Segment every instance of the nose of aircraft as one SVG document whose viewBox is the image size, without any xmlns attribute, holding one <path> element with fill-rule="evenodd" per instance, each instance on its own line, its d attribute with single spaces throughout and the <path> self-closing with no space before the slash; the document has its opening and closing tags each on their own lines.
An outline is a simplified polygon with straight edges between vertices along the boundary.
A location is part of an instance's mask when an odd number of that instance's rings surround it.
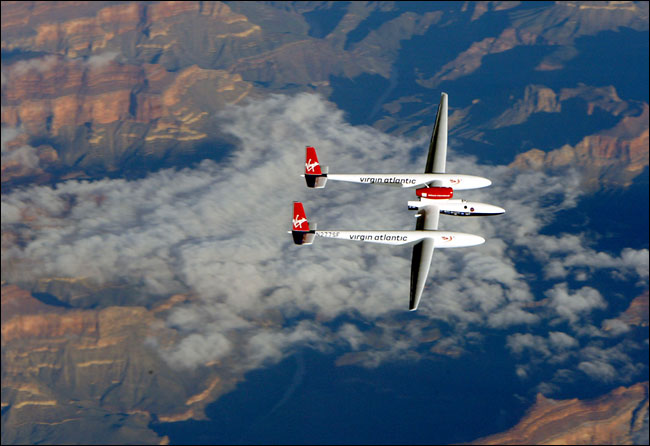
<svg viewBox="0 0 650 446">
<path fill-rule="evenodd" d="M 471 215 L 487 216 L 494 215 L 499 215 L 505 213 L 505 210 L 502 208 L 494 205 L 483 203 L 472 203 L 471 202 L 472 206 L 469 210 L 473 213 Z"/>
</svg>

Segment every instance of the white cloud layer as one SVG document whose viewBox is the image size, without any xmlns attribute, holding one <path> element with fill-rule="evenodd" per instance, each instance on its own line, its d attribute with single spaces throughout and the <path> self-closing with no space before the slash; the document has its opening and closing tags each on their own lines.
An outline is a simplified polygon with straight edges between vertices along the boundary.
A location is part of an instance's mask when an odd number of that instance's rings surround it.
<svg viewBox="0 0 650 446">
<path fill-rule="evenodd" d="M 10 164 L 15 164 L 32 169 L 38 168 L 40 162 L 36 148 L 25 144 L 13 150 L 8 147 L 8 143 L 12 141 L 22 133 L 22 129 L 20 128 L 2 127 L 1 144 L 1 165 L 6 166 Z"/>
<path fill-rule="evenodd" d="M 104 51 L 106 52 L 92 55 L 86 58 L 68 58 L 64 56 L 51 54 L 39 57 L 21 60 L 9 65 L 2 65 L 1 71 L 2 75 L 2 84 L 3 88 L 11 78 L 19 78 L 24 76 L 33 71 L 40 73 L 45 73 L 54 69 L 59 64 L 63 62 L 71 62 L 79 64 L 86 68 L 93 70 L 104 68 L 112 62 L 120 59 L 120 53 L 116 51 Z"/>
<path fill-rule="evenodd" d="M 330 172 L 421 172 L 428 141 L 390 136 L 370 127 L 347 125 L 342 112 L 318 96 L 303 94 L 292 97 L 278 96 L 227 108 L 214 122 L 242 142 L 223 163 L 204 161 L 194 169 L 164 170 L 137 181 L 111 180 L 60 183 L 56 188 L 34 187 L 2 195 L 2 232 L 18 232 L 23 243 L 3 242 L 2 263 L 3 279 L 19 283 L 52 276 L 84 277 L 99 284 L 124 281 L 142 286 L 145 293 L 165 296 L 180 292 L 193 292 L 200 300 L 172 311 L 167 323 L 183 334 L 179 343 L 163 352 L 173 366 L 191 367 L 228 356 L 238 358 L 242 370 L 279 360 L 301 346 L 366 352 L 363 363 L 371 367 L 391 358 L 412 358 L 420 341 L 439 319 L 453 327 L 436 345 L 440 351 L 457 352 L 467 343 L 480 342 L 481 328 L 516 331 L 508 337 L 508 346 L 515 356 L 525 351 L 540 358 L 579 358 L 578 369 L 592 378 L 609 380 L 617 371 L 612 364 L 623 357 L 578 350 L 589 345 L 589 338 L 604 335 L 589 322 L 592 311 L 607 308 L 605 297 L 588 282 L 604 268 L 615 268 L 625 277 L 648 283 L 648 250 L 625 248 L 618 257 L 594 251 L 581 235 L 539 235 L 540 229 L 553 220 L 555 211 L 574 207 L 580 194 L 578 177 L 573 174 L 553 177 L 539 172 L 517 172 L 505 166 L 483 166 L 450 150 L 447 171 L 488 176 L 494 183 L 490 188 L 457 194 L 464 198 L 496 204 L 507 209 L 506 215 L 488 218 L 441 217 L 440 228 L 484 235 L 488 242 L 475 248 L 436 251 L 428 282 L 418 312 L 403 320 L 408 304 L 411 247 L 395 247 L 320 239 L 311 247 L 296 247 L 288 234 L 292 200 L 304 201 L 308 217 L 323 229 L 413 229 L 415 221 L 405 202 L 414 197 L 414 191 L 331 182 L 324 190 L 308 190 L 301 177 L 305 145 L 316 145 L 321 163 L 330 165 Z M 554 283 L 543 295 L 533 295 L 530 273 L 520 272 L 521 257 L 545 267 L 537 279 L 563 280 L 573 271 L 580 271 L 585 286 L 574 290 L 565 282 Z M 544 337 L 525 333 L 531 327 L 539 327 L 554 320 L 569 324 L 566 332 L 554 327 Z M 342 326 L 331 321 L 342 315 L 348 319 Z M 528 366 L 521 366 L 517 373 L 524 379 Z M 609 322 L 618 336 L 623 327 Z"/>
<path fill-rule="evenodd" d="M 100 69 L 110 64 L 113 60 L 117 59 L 120 53 L 116 51 L 109 51 L 102 53 L 93 55 L 88 58 L 85 62 L 86 65 L 92 69 Z"/>
</svg>

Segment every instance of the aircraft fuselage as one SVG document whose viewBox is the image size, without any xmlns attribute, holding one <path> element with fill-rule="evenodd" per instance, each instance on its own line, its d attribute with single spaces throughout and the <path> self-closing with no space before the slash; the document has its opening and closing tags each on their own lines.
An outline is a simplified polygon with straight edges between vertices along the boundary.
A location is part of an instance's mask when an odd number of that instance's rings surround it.
<svg viewBox="0 0 650 446">
<path fill-rule="evenodd" d="M 435 206 L 439 208 L 441 214 L 460 216 L 482 216 L 499 215 L 506 212 L 503 208 L 489 204 L 458 199 L 430 199 L 422 198 L 418 201 L 408 201 L 408 209 L 415 210 L 427 206 Z"/>
<path fill-rule="evenodd" d="M 386 244 L 399 245 L 416 242 L 426 239 L 433 239 L 436 248 L 453 248 L 479 245 L 485 242 L 484 238 L 476 235 L 457 232 L 445 231 L 418 231 L 400 230 L 388 231 L 366 230 L 357 231 L 341 230 L 315 230 L 316 237 L 330 238 Z"/>
<path fill-rule="evenodd" d="M 329 180 L 350 182 L 366 184 L 378 184 L 408 188 L 431 184 L 435 182 L 439 187 L 451 187 L 455 190 L 462 190 L 482 188 L 491 185 L 491 181 L 486 178 L 471 175 L 438 173 L 426 173 L 424 174 L 324 174 Z"/>
</svg>

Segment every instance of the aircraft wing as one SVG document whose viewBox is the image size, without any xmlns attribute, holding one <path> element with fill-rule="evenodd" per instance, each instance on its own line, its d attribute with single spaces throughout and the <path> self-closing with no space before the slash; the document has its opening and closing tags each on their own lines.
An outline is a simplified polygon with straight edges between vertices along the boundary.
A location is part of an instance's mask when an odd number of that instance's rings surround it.
<svg viewBox="0 0 650 446">
<path fill-rule="evenodd" d="M 448 108 L 448 97 L 446 93 L 442 93 L 430 142 L 427 161 L 424 173 L 445 173 L 446 165 L 447 143 L 447 136 L 448 126 L 447 122 Z"/>
<path fill-rule="evenodd" d="M 426 238 L 414 245 L 413 249 L 411 269 L 411 281 L 409 310 L 413 311 L 417 309 L 424 287 L 430 267 L 434 248 L 434 240 L 431 238 Z M 433 205 L 420 208 L 416 225 L 416 230 L 437 230 L 440 213 L 438 206 Z"/>
</svg>

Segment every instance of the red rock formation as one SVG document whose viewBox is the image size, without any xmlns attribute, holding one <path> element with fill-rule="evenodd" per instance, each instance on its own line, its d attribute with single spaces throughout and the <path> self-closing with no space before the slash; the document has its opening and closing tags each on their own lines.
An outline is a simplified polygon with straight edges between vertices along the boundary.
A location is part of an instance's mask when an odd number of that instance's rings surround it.
<svg viewBox="0 0 650 446">
<path fill-rule="evenodd" d="M 586 401 L 576 399 L 566 400 L 555 400 L 546 398 L 539 393 L 535 404 L 515 427 L 503 433 L 475 440 L 472 444 L 609 444 L 634 444 L 634 435 L 642 428 L 644 417 L 648 416 L 648 382 L 636 384 L 630 387 L 621 387 L 597 399 Z"/>
<path fill-rule="evenodd" d="M 522 169 L 557 169 L 567 167 L 575 167 L 581 169 L 585 175 L 586 186 L 594 188 L 600 184 L 629 186 L 632 181 L 649 163 L 649 134 L 648 125 L 649 109 L 648 104 L 644 104 L 641 115 L 634 117 L 625 117 L 613 128 L 595 135 L 588 135 L 574 147 L 567 145 L 547 153 L 536 148 L 518 155 L 510 166 Z"/>
<path fill-rule="evenodd" d="M 148 22 L 153 23 L 188 12 L 198 13 L 200 9 L 200 2 L 194 1 L 184 1 L 180 2 L 176 1 L 163 1 L 151 5 L 148 10 Z"/>
<path fill-rule="evenodd" d="M 95 335 L 97 331 L 97 313 L 93 311 L 75 311 L 64 314 L 51 314 L 25 315 L 15 316 L 8 321 L 2 323 L 2 345 L 16 339 L 41 338 L 58 338 L 71 335 Z"/>
<path fill-rule="evenodd" d="M 233 374 L 221 375 L 217 367 L 206 368 L 194 376 L 191 370 L 176 371 L 168 367 L 156 348 L 144 342 L 148 337 L 161 345 L 174 344 L 176 333 L 165 326 L 156 316 L 187 300 L 188 296 L 176 295 L 151 310 L 139 306 L 121 307 L 116 306 L 95 310 L 78 310 L 46 305 L 15 285 L 2 284 L 2 373 L 3 443 L 29 443 L 47 439 L 48 432 L 34 431 L 33 426 L 57 426 L 56 432 L 72 442 L 89 442 L 92 435 L 101 435 L 111 443 L 156 443 L 163 440 L 147 427 L 153 415 L 168 422 L 204 418 L 203 410 L 206 405 L 234 386 L 237 379 Z M 79 425 L 93 426 L 90 432 Z"/>
<path fill-rule="evenodd" d="M 47 69 L 43 70 L 34 67 L 35 62 L 28 68 L 14 67 L 8 71 L 7 82 L 12 86 L 4 91 L 5 101 L 2 112 L 2 122 L 14 127 L 20 122 L 28 132 L 48 131 L 56 135 L 64 125 L 82 125 L 86 122 L 103 124 L 129 118 L 130 95 L 133 88 L 144 83 L 145 73 L 141 67 L 112 63 L 96 69 L 80 61 L 58 58 L 48 64 Z M 49 117 L 51 128 L 47 131 L 44 127 Z"/>
<path fill-rule="evenodd" d="M 428 80 L 423 80 L 417 81 L 424 86 L 430 88 L 434 88 L 444 81 L 449 80 L 454 80 L 472 73 L 480 67 L 483 59 L 486 55 L 499 53 L 507 51 L 519 45 L 532 45 L 536 43 L 538 36 L 531 32 L 523 30 L 518 30 L 514 28 L 507 28 L 497 37 L 489 37 L 474 43 L 465 51 L 452 61 L 444 65 L 434 77 Z"/>
<path fill-rule="evenodd" d="M 620 319 L 629 325 L 635 325 L 644 327 L 648 327 L 649 321 L 649 293 L 647 289 L 644 293 L 636 297 L 630 304 L 627 310 L 621 314 Z"/>
<path fill-rule="evenodd" d="M 1 333 L 3 345 L 16 339 L 43 338 L 57 338 L 70 335 L 89 335 L 93 336 L 97 334 L 98 316 L 97 311 L 66 311 L 62 308 L 47 305 L 32 297 L 30 293 L 14 285 L 2 284 L 2 299 L 1 303 L 2 323 Z"/>
<path fill-rule="evenodd" d="M 599 2 L 588 4 L 581 2 L 557 2 L 554 6 L 546 9 L 535 16 L 522 14 L 512 20 L 513 27 L 505 30 L 497 37 L 489 37 L 474 43 L 450 62 L 444 65 L 438 73 L 429 79 L 422 79 L 418 82 L 429 88 L 434 88 L 446 80 L 453 80 L 472 73 L 480 67 L 485 56 L 509 50 L 517 46 L 539 44 L 555 46 L 560 45 L 570 46 L 576 38 L 586 35 L 594 35 L 603 30 L 616 30 L 623 26 L 641 30 L 647 30 L 647 5 L 642 3 L 626 2 Z M 481 2 L 476 5 L 475 16 L 480 17 L 488 7 Z M 538 69 L 555 69 L 560 68 L 544 63 Z M 504 10 L 510 5 L 499 8 Z"/>
<path fill-rule="evenodd" d="M 47 140 L 57 147 L 58 156 L 40 156 L 39 170 L 26 166 L 15 157 L 3 157 L 3 183 L 19 181 L 47 172 L 63 171 L 66 177 L 83 176 L 87 167 L 115 170 L 124 159 L 162 158 L 173 159 L 175 149 L 180 154 L 192 153 L 195 142 L 209 137 L 213 127 L 206 127 L 207 117 L 225 104 L 239 101 L 253 89 L 239 74 L 193 66 L 191 57 L 178 64 L 173 61 L 185 56 L 185 49 L 179 45 L 179 37 L 193 27 L 186 24 L 202 18 L 200 32 L 206 37 L 199 39 L 209 53 L 230 39 L 237 40 L 259 32 L 261 28 L 223 3 L 183 2 L 126 3 L 114 4 L 95 2 L 5 2 L 2 8 L 2 49 L 11 51 L 45 52 L 46 56 L 26 59 L 3 65 L 2 125 L 21 129 L 30 139 Z M 169 64 L 143 63 L 162 56 L 167 58 Z M 197 53 L 207 54 L 197 47 Z"/>
<path fill-rule="evenodd" d="M 2 284 L 1 291 L 1 309 L 0 314 L 3 325 L 7 321 L 18 315 L 25 314 L 36 314 L 55 311 L 54 307 L 46 305 L 31 296 L 29 292 L 20 288 L 16 285 Z"/>
<path fill-rule="evenodd" d="M 247 21 L 246 17 L 240 14 L 233 13 L 227 5 L 220 2 L 208 4 L 196 1 L 179 2 L 175 1 L 155 2 L 148 5 L 138 2 L 125 3 L 112 5 L 107 2 L 3 2 L 2 25 L 3 33 L 2 46 L 3 50 L 11 50 L 17 48 L 30 48 L 35 51 L 45 51 L 73 57 L 99 52 L 108 47 L 113 39 L 128 32 L 137 31 L 150 27 L 154 35 L 164 35 L 170 24 L 184 20 L 190 15 L 208 15 L 220 19 L 227 24 Z M 260 28 L 247 22 L 245 28 Z"/>
</svg>

